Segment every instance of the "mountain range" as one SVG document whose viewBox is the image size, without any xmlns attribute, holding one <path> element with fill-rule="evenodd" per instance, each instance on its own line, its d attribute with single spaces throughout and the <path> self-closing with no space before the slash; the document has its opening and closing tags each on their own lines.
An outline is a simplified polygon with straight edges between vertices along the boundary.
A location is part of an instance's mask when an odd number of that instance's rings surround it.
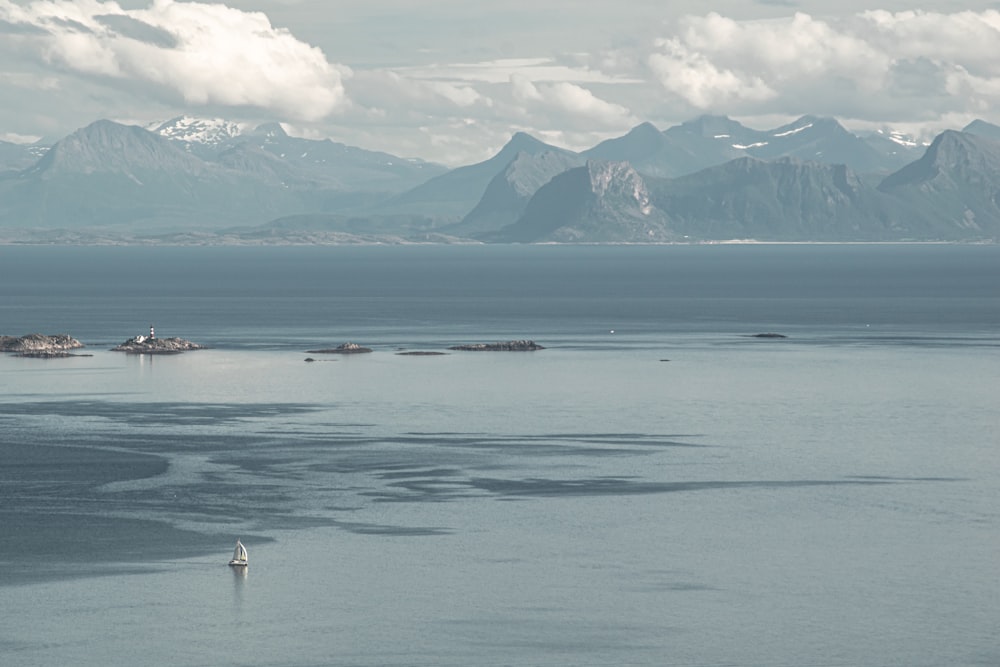
<svg viewBox="0 0 1000 667">
<path fill-rule="evenodd" d="M 292 137 L 277 122 L 250 128 L 230 121 L 182 117 L 140 128 L 101 119 L 48 146 L 0 143 L 0 240 L 9 242 L 212 243 L 476 242 L 651 243 L 752 239 L 760 241 L 940 241 L 995 242 L 1000 236 L 1000 127 L 978 119 L 961 130 L 945 130 L 926 146 L 897 133 L 852 134 L 835 119 L 807 116 L 772 130 L 755 130 L 725 116 L 703 116 L 662 131 L 647 122 L 579 153 L 553 146 L 519 131 L 493 158 L 457 169 L 323 140 Z"/>
</svg>

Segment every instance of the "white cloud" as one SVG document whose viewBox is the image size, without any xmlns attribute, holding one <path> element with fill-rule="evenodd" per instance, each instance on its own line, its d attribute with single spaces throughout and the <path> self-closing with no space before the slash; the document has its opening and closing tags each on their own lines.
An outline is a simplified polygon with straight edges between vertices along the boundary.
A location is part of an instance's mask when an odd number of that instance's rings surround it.
<svg viewBox="0 0 1000 667">
<path fill-rule="evenodd" d="M 300 41 L 285 29 L 275 28 L 264 13 L 239 11 L 220 4 L 155 0 L 145 9 L 124 10 L 116 2 L 40 0 L 21 7 L 8 0 L 0 0 L 0 19 L 21 29 L 15 38 L 18 46 L 66 71 L 116 80 L 123 86 L 141 84 L 162 97 L 178 97 L 190 106 L 231 106 L 256 108 L 286 117 L 305 120 L 318 120 L 345 104 L 343 81 L 351 72 L 328 62 L 322 51 Z"/>
<path fill-rule="evenodd" d="M 836 7 L 818 0 L 756 3 L 717 2 L 718 13 L 682 16 L 686 12 L 705 12 L 703 2 L 642 0 L 623 8 L 600 3 L 574 4 L 574 30 L 553 27 L 572 3 L 484 5 L 393 0 L 391 13 L 383 3 L 339 3 L 311 0 L 0 0 L 0 131 L 57 138 L 98 118 L 158 119 L 183 114 L 220 116 L 250 122 L 280 120 L 312 136 L 455 164 L 483 158 L 518 130 L 581 149 L 647 120 L 664 128 L 705 112 L 727 114 L 759 128 L 755 121 L 809 114 L 836 116 L 847 126 L 958 127 L 977 117 L 1000 124 L 1000 11 L 860 11 L 862 0 L 844 0 Z M 938 3 L 938 7 L 985 7 L 990 1 Z M 906 7 L 903 0 L 873 6 Z M 793 14 L 792 5 L 813 11 Z"/>
<path fill-rule="evenodd" d="M 1000 11 L 990 10 L 979 12 L 966 11 L 949 14 L 921 11 L 907 11 L 895 13 L 879 10 L 866 12 L 859 16 L 856 30 L 876 48 L 898 59 L 924 58 L 944 63 L 953 63 L 979 75 L 1000 76 Z"/>
<path fill-rule="evenodd" d="M 942 13 L 911 11 L 893 13 L 881 10 L 860 13 L 838 21 L 817 19 L 802 12 L 783 19 L 739 21 L 712 13 L 682 18 L 674 34 L 658 39 L 647 59 L 649 71 L 667 92 L 693 110 L 707 110 L 734 115 L 784 112 L 789 114 L 810 113 L 860 118 L 904 119 L 988 109 L 1000 102 L 1000 11 Z"/>
<path fill-rule="evenodd" d="M 782 20 L 742 22 L 711 13 L 703 17 L 686 17 L 677 36 L 659 40 L 649 59 L 650 68 L 665 88 L 698 109 L 717 108 L 742 102 L 756 103 L 780 99 L 786 91 L 797 86 L 811 86 L 818 79 L 826 77 L 850 78 L 859 89 L 874 90 L 880 85 L 888 60 L 885 55 L 853 35 L 839 33 L 828 24 L 801 13 Z"/>
<path fill-rule="evenodd" d="M 452 114 L 475 107 L 488 108 L 493 105 L 493 100 L 470 85 L 446 81 L 413 79 L 393 70 L 358 70 L 349 83 L 351 98 L 357 102 L 356 110 L 361 108 L 366 115 L 383 116 L 390 112 L 397 117 L 420 115 Z"/>
<path fill-rule="evenodd" d="M 516 76 L 535 82 L 608 83 L 637 83 L 640 79 L 622 76 L 616 76 L 578 64 L 571 65 L 558 62 L 552 58 L 512 58 L 470 63 L 448 63 L 400 68 L 396 70 L 413 79 L 445 80 L 492 84 L 504 83 Z"/>
<path fill-rule="evenodd" d="M 560 82 L 548 84 L 536 84 L 521 75 L 513 75 L 510 80 L 513 99 L 525 105 L 529 110 L 553 112 L 561 116 L 564 122 L 572 126 L 581 124 L 620 127 L 636 122 L 626 107 L 606 101 L 594 95 L 590 90 L 569 82 Z"/>
<path fill-rule="evenodd" d="M 7 133 L 0 133 L 0 141 L 17 144 L 30 144 L 38 141 L 42 138 L 37 135 L 22 135 L 22 134 L 6 132 Z"/>
<path fill-rule="evenodd" d="M 680 97 L 697 109 L 718 108 L 742 100 L 762 101 L 776 97 L 777 93 L 759 76 L 754 73 L 731 68 L 716 63 L 709 57 L 690 48 L 675 37 L 658 41 L 656 45 L 660 50 L 649 57 L 650 68 L 658 77 L 664 88 Z"/>
</svg>

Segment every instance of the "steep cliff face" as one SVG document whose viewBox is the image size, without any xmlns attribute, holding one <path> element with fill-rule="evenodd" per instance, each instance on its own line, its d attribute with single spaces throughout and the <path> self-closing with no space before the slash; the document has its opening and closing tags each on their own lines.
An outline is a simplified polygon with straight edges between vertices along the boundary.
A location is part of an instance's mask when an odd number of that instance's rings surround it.
<svg viewBox="0 0 1000 667">
<path fill-rule="evenodd" d="M 588 165 L 590 176 L 591 190 L 599 206 L 607 208 L 622 204 L 637 211 L 644 216 L 650 215 L 653 210 L 648 189 L 641 176 L 628 163 L 622 162 L 592 163 Z"/>
<path fill-rule="evenodd" d="M 520 220 L 485 239 L 502 242 L 576 242 L 580 243 L 613 242 L 660 242 L 675 239 L 675 234 L 669 229 L 667 217 L 652 204 L 650 193 L 642 176 L 629 163 L 589 161 L 585 166 L 569 170 L 555 177 L 533 196 Z"/>
</svg>

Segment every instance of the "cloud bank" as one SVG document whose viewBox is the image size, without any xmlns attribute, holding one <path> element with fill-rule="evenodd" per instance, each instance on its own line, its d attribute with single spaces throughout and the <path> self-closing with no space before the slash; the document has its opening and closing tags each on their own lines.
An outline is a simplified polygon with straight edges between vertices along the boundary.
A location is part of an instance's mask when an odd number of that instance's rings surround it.
<svg viewBox="0 0 1000 667">
<path fill-rule="evenodd" d="M 300 6 L 280 28 L 265 14 L 201 0 L 0 0 L 0 131 L 30 136 L 71 131 L 101 117 L 158 120 L 181 113 L 223 115 L 242 121 L 281 120 L 297 133 L 454 164 L 485 159 L 519 129 L 572 149 L 583 149 L 647 120 L 663 128 L 706 112 L 731 116 L 758 128 L 806 114 L 836 117 L 851 129 L 882 127 L 931 133 L 979 118 L 1000 124 L 1000 11 L 867 11 L 822 18 L 801 12 L 773 18 L 781 9 L 771 2 L 767 19 L 736 19 L 720 13 L 674 16 L 650 2 L 635 25 L 615 7 L 590 6 L 589 21 L 608 20 L 605 43 L 589 43 L 596 31 L 553 31 L 523 50 L 516 49 L 518 33 L 490 35 L 496 49 L 485 45 L 480 34 L 451 34 L 449 26 L 489 24 L 494 8 L 462 5 L 460 22 L 435 3 L 406 15 L 415 25 L 386 26 L 385 11 L 354 11 L 317 0 L 256 0 L 255 7 Z M 523 3 L 490 29 L 512 31 L 543 14 Z M 358 62 L 345 62 L 345 31 L 370 52 Z M 389 43 L 367 40 L 368 31 L 391 36 Z M 428 43 L 416 18 L 435 28 Z M 664 23 L 649 20 L 653 11 L 662 12 Z M 312 34 L 313 45 L 296 34 Z"/>
<path fill-rule="evenodd" d="M 148 8 L 125 10 L 115 2 L 43 0 L 20 6 L 8 0 L 0 0 L 0 22 L 12 48 L 66 72 L 114 81 L 123 86 L 140 85 L 151 94 L 167 99 L 177 98 L 188 106 L 224 106 L 256 108 L 296 120 L 317 120 L 333 112 L 345 102 L 343 80 L 350 70 L 329 63 L 321 50 L 297 40 L 289 31 L 273 27 L 264 13 L 239 11 L 220 4 L 155 0 Z"/>
<path fill-rule="evenodd" d="M 932 119 L 948 113 L 974 113 L 995 107 L 1000 99 L 1000 11 L 944 13 L 920 11 L 889 12 L 876 9 L 835 21 L 817 19 L 801 12 L 784 19 L 761 21 L 738 21 L 714 13 L 680 20 L 674 34 L 656 40 L 646 62 L 652 75 L 667 93 L 693 110 L 729 113 L 816 113 L 886 121 Z"/>
</svg>

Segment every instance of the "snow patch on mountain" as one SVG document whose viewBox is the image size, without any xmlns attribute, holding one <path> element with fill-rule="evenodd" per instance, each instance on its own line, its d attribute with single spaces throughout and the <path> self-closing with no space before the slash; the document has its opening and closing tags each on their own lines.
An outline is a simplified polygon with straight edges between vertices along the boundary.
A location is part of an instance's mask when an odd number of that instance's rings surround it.
<svg viewBox="0 0 1000 667">
<path fill-rule="evenodd" d="M 887 139 L 902 146 L 909 147 L 915 147 L 923 145 L 910 135 L 898 131 L 888 130 L 878 130 L 877 133 Z"/>
<path fill-rule="evenodd" d="M 776 138 L 788 136 L 796 134 L 812 127 L 813 127 L 813 123 L 809 123 L 807 124 L 784 132 L 778 133 L 771 135 Z"/>
<path fill-rule="evenodd" d="M 209 119 L 186 116 L 181 116 L 164 122 L 151 124 L 147 129 L 166 138 L 191 143 L 210 145 L 220 144 L 244 134 L 248 127 L 244 124 L 217 118 Z"/>
</svg>

